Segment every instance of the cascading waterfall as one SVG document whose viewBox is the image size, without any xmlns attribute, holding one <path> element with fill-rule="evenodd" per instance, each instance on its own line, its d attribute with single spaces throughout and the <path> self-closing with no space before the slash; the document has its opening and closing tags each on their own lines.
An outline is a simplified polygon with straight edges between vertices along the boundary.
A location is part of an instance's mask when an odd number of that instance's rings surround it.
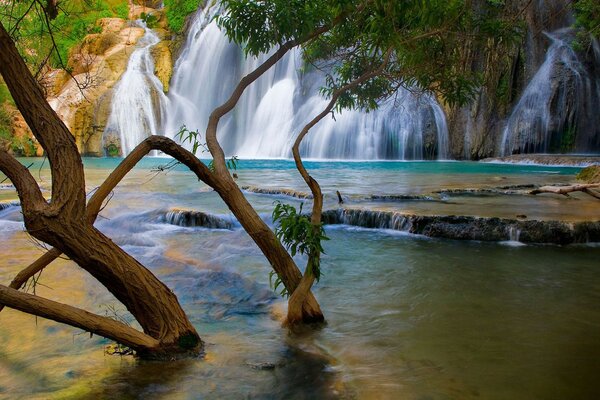
<svg viewBox="0 0 600 400">
<path fill-rule="evenodd" d="M 334 159 L 401 159 L 446 158 L 448 154 L 448 131 L 443 111 L 432 95 L 416 95 L 403 89 L 394 101 L 384 104 L 375 112 L 346 111 L 320 122 L 304 141 L 301 151 L 304 157 Z M 248 88 L 234 111 L 223 119 L 220 125 L 220 140 L 226 153 L 244 158 L 287 158 L 291 156 L 291 148 L 295 137 L 304 125 L 320 112 L 328 102 L 316 93 L 322 78 L 318 73 L 299 73 L 302 62 L 299 52 L 291 52 L 256 82 Z M 241 77 L 254 69 L 264 58 L 244 58 L 240 48 L 228 40 L 206 12 L 201 12 L 190 29 L 184 50 L 175 67 L 171 89 L 165 131 L 173 134 L 183 124 L 189 129 L 205 129 L 210 112 L 226 100 Z"/>
<path fill-rule="evenodd" d="M 120 138 L 121 155 L 125 155 L 132 151 L 134 147 L 150 135 L 160 134 L 160 123 L 165 112 L 165 108 L 168 103 L 168 98 L 164 95 L 162 83 L 154 74 L 154 62 L 150 52 L 153 46 L 160 42 L 158 35 L 139 21 L 137 23 L 145 29 L 145 34 L 139 41 L 138 46 L 131 55 L 127 68 L 116 87 L 113 96 L 110 115 L 104 133 L 105 140 L 113 135 Z"/>
<path fill-rule="evenodd" d="M 520 153 L 581 152 L 600 149 L 600 113 L 598 113 L 600 97 L 600 84 L 581 61 L 571 45 L 574 39 L 572 29 L 562 29 L 547 35 L 551 42 L 545 60 L 527 87 L 512 113 L 504 130 L 500 150 L 501 155 Z M 593 63 L 600 66 L 600 58 L 596 41 L 594 45 Z"/>
</svg>

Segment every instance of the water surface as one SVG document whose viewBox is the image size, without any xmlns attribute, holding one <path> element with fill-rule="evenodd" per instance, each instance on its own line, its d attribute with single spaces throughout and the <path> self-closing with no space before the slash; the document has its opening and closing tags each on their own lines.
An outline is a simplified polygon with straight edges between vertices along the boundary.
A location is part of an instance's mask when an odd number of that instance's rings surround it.
<svg viewBox="0 0 600 400">
<path fill-rule="evenodd" d="M 508 243 L 482 243 L 431 239 L 399 233 L 338 226 L 326 228 L 331 240 L 325 243 L 324 276 L 315 289 L 329 323 L 321 330 L 292 336 L 280 325 L 284 304 L 268 287 L 268 265 L 249 237 L 241 230 L 213 230 L 173 226 L 157 222 L 155 211 L 179 206 L 228 216 L 228 211 L 215 194 L 180 167 L 161 175 L 150 170 L 168 159 L 147 159 L 121 183 L 96 225 L 158 275 L 176 294 L 207 345 L 205 359 L 162 363 L 136 361 L 130 357 L 106 356 L 102 349 L 111 342 L 56 323 L 8 310 L 0 312 L 0 398 L 44 399 L 49 398 L 139 398 L 148 399 L 253 398 L 468 399 L 597 398 L 600 394 L 596 381 L 600 367 L 600 283 L 598 246 L 515 246 Z M 445 188 L 486 187 L 530 183 L 567 183 L 579 169 L 449 162 L 366 163 L 310 162 L 307 166 L 324 185 L 329 207 L 338 207 L 332 192 L 339 189 L 354 207 L 382 207 L 438 213 L 454 210 L 476 215 L 524 213 L 544 217 L 565 216 L 572 219 L 583 218 L 584 211 L 598 220 L 598 206 L 580 195 L 576 201 L 554 196 L 456 196 L 438 201 L 372 202 L 362 199 L 371 194 L 421 194 Z M 37 294 L 103 314 L 128 317 L 122 306 L 89 276 L 68 260 L 59 260 L 41 274 Z M 42 253 L 23 229 L 18 207 L 0 211 L 0 281 L 7 285 L 15 273 Z M 305 190 L 290 161 L 241 161 L 239 184 Z M 85 159 L 89 190 L 98 185 L 119 160 Z M 267 218 L 276 198 L 298 204 L 298 199 L 249 194 L 252 203 Z M 49 172 L 37 164 L 31 168 L 42 187 L 49 190 Z M 17 198 L 12 190 L 0 190 L 1 201 Z"/>
</svg>

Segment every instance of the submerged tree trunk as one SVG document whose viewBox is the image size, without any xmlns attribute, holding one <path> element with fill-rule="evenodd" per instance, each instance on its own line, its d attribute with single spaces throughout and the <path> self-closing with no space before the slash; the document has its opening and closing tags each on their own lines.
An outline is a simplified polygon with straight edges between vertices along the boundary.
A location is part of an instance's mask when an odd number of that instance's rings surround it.
<svg viewBox="0 0 600 400">
<path fill-rule="evenodd" d="M 52 199 L 49 203 L 44 199 L 33 177 L 18 161 L 0 149 L 0 170 L 6 174 L 16 187 L 20 198 L 26 228 L 32 236 L 54 246 L 64 253 L 102 283 L 131 313 L 141 325 L 145 334 L 140 333 L 144 339 L 137 343 L 129 336 L 120 338 L 118 331 L 113 338 L 129 345 L 145 357 L 169 358 L 184 354 L 200 354 L 202 341 L 179 304 L 175 295 L 148 270 L 91 225 L 86 212 L 85 186 L 82 162 L 72 135 L 46 101 L 40 89 L 21 58 L 4 27 L 0 23 L 0 72 L 6 83 L 16 104 L 37 139 L 47 153 L 52 173 Z M 9 306 L 85 329 L 98 332 L 97 320 L 92 324 L 88 319 L 75 322 L 70 319 L 79 317 L 66 308 L 54 307 L 52 315 L 36 308 L 28 300 L 12 295 L 12 289 L 7 289 L 2 292 L 5 298 L 10 300 Z"/>
</svg>

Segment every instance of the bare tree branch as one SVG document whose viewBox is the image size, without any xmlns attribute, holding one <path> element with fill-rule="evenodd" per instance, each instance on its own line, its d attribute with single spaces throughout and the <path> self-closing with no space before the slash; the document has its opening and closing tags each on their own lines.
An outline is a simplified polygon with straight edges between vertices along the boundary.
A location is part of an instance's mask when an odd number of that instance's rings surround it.
<svg viewBox="0 0 600 400">
<path fill-rule="evenodd" d="M 67 324 L 116 341 L 132 348 L 137 351 L 143 352 L 150 351 L 159 346 L 159 341 L 122 323 L 110 318 L 100 316 L 81 309 L 40 297 L 20 292 L 14 289 L 0 285 L 0 302 L 20 311 Z"/>
</svg>

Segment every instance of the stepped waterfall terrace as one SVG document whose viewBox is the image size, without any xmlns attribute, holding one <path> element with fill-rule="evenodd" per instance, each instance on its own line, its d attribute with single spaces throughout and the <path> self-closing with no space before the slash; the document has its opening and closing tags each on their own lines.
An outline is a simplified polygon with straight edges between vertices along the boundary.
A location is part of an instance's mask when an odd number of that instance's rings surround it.
<svg viewBox="0 0 600 400">
<path fill-rule="evenodd" d="M 597 337 L 600 248 L 591 243 L 565 246 L 521 245 L 507 240 L 495 243 L 433 239 L 385 229 L 367 229 L 344 225 L 328 226 L 322 280 L 315 289 L 329 322 L 322 330 L 290 337 L 280 325 L 283 302 L 269 287 L 269 266 L 247 234 L 239 228 L 218 196 L 182 167 L 159 175 L 151 170 L 169 160 L 147 157 L 121 184 L 96 225 L 122 247 L 145 264 L 173 290 L 207 344 L 205 358 L 163 364 L 103 355 L 103 347 L 110 343 L 72 328 L 5 309 L 0 316 L 0 398 L 82 398 L 119 396 L 157 398 L 179 395 L 188 398 L 426 398 L 595 398 L 600 344 Z M 341 191 L 348 209 L 365 209 L 429 215 L 470 215 L 511 218 L 524 213 L 528 219 L 569 221 L 600 220 L 597 200 L 575 194 L 576 200 L 553 195 L 531 196 L 515 193 L 531 184 L 561 184 L 573 181 L 578 169 L 460 162 L 308 162 L 308 166 L 324 187 L 327 209 L 338 209 L 335 190 Z M 289 195 L 306 190 L 291 161 L 278 160 L 243 160 L 238 171 L 240 186 L 247 186 L 248 199 L 268 221 L 275 199 L 297 204 L 311 201 Z M 128 317 L 109 293 L 68 260 L 59 260 L 42 273 L 36 293 L 94 311 Z M 0 277 L 4 283 L 40 254 L 23 230 L 19 208 L 14 205 L 0 210 L 0 235 L 3 264 Z M 229 223 L 208 228 L 182 227 L 168 223 L 160 216 L 172 209 L 195 210 Z M 90 191 L 108 175 L 119 159 L 84 159 Z M 0 203 L 15 202 L 16 193 L 6 184 L 0 191 Z M 289 189 L 286 195 L 254 193 L 252 188 Z M 39 177 L 41 187 L 47 190 L 50 181 L 47 167 L 42 167 Z M 31 169 L 37 171 L 42 160 L 36 160 Z"/>
</svg>

